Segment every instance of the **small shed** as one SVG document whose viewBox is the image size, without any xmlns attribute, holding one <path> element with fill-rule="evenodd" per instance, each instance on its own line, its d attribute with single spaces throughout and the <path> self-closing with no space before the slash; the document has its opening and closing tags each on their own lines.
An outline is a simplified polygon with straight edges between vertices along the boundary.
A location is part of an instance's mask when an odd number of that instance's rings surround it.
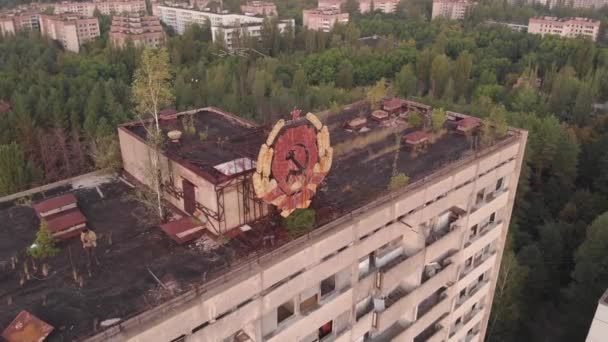
<svg viewBox="0 0 608 342">
<path fill-rule="evenodd" d="M 367 119 L 365 118 L 358 117 L 348 121 L 345 128 L 358 131 L 360 129 L 364 127 L 367 123 Z"/>
<path fill-rule="evenodd" d="M 474 131 L 475 130 L 480 126 L 481 120 L 477 118 L 468 116 L 457 122 L 456 130 L 461 133 L 467 135 Z"/>
<path fill-rule="evenodd" d="M 41 220 L 46 220 L 48 228 L 54 238 L 61 240 L 65 240 L 79 235 L 83 228 L 86 226 L 87 220 L 77 206 L 77 198 L 72 194 L 65 194 L 42 201 L 37 203 L 32 206 Z"/>
<path fill-rule="evenodd" d="M 380 122 L 385 121 L 389 119 L 389 113 L 383 110 L 376 110 L 372 112 L 371 117 L 374 120 Z"/>
<path fill-rule="evenodd" d="M 425 149 L 428 145 L 430 138 L 430 134 L 422 131 L 414 131 L 403 136 L 403 141 L 406 145 L 410 149 L 415 152 Z"/>
<path fill-rule="evenodd" d="M 195 218 L 191 217 L 183 217 L 183 218 L 161 225 L 161 229 L 172 239 L 179 244 L 184 244 L 188 242 L 192 241 L 202 236 L 206 231 L 206 230 L 203 224 Z"/>
<path fill-rule="evenodd" d="M 402 99 L 396 98 L 390 98 L 392 99 L 385 100 L 382 105 L 382 109 L 390 114 L 397 115 L 401 114 L 404 110 L 406 106 L 407 102 L 407 101 Z"/>
</svg>

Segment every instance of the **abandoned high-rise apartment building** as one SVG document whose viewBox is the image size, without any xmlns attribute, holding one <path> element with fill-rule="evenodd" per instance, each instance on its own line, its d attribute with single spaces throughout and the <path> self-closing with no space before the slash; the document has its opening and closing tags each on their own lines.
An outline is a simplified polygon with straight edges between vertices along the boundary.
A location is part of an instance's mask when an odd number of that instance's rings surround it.
<svg viewBox="0 0 608 342">
<path fill-rule="evenodd" d="M 95 175 L 26 193 L 32 205 L 14 196 L 0 208 L 0 224 L 12 224 L 11 236 L 0 236 L 0 259 L 9 280 L 0 283 L 3 299 L 0 322 L 9 341 L 26 327 L 35 327 L 40 336 L 89 341 L 311 342 L 316 341 L 482 341 L 488 327 L 488 320 L 528 133 L 515 129 L 502 130 L 476 118 L 453 112 L 433 116 L 430 106 L 390 97 L 373 106 L 366 102 L 354 103 L 339 110 L 304 115 L 296 111 L 273 126 L 261 126 L 214 107 L 179 113 L 169 110 L 162 113 L 159 125 L 167 139 L 158 155 L 147 141 L 148 129 L 139 121 L 118 127 L 124 172 L 117 178 Z M 59 242 L 60 253 L 51 260 L 47 277 L 29 275 L 37 272 L 22 253 L 29 246 L 42 218 Z M 161 179 L 167 222 L 159 224 L 142 198 L 142 190 L 154 188 L 155 179 Z M 96 253 L 100 265 L 91 264 L 74 235 L 85 226 L 97 234 Z M 160 172 L 150 171 L 151 164 L 159 166 Z"/>
</svg>

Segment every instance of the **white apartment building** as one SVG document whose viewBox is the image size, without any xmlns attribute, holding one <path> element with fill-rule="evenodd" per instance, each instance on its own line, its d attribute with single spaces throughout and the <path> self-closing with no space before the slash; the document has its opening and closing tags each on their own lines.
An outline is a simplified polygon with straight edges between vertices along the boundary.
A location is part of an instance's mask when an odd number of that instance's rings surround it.
<svg viewBox="0 0 608 342">
<path fill-rule="evenodd" d="M 99 20 L 95 17 L 84 17 L 76 15 L 65 15 L 40 15 L 40 26 L 41 34 L 49 37 L 60 42 L 66 50 L 78 53 L 81 45 L 94 39 L 100 36 Z"/>
<path fill-rule="evenodd" d="M 466 15 L 468 10 L 473 4 L 470 0 L 434 0 L 432 6 L 432 20 L 438 17 L 442 17 L 449 20 L 460 20 L 464 19 Z"/>
<path fill-rule="evenodd" d="M 347 24 L 349 21 L 349 14 L 340 10 L 339 8 L 331 7 L 320 8 L 307 10 L 303 10 L 303 26 L 308 29 L 326 32 L 331 31 L 336 24 Z"/>
<path fill-rule="evenodd" d="M 224 42 L 227 48 L 232 48 L 232 38 L 236 33 L 237 29 L 242 35 L 246 34 L 251 37 L 259 37 L 264 18 L 239 14 L 225 13 L 216 13 L 191 9 L 161 5 L 158 5 L 154 7 L 154 14 L 158 17 L 166 24 L 171 27 L 180 34 L 184 32 L 188 26 L 193 24 L 204 25 L 208 22 L 211 26 L 214 43 L 218 37 L 224 37 Z M 278 27 L 282 33 L 290 25 L 293 27 L 295 23 L 293 19 L 279 20 Z"/>
<path fill-rule="evenodd" d="M 528 30 L 529 33 L 544 35 L 557 35 L 563 37 L 570 38 L 585 37 L 590 39 L 596 41 L 599 34 L 600 25 L 600 21 L 580 17 L 572 18 L 542 17 L 534 17 L 529 19 Z"/>
<path fill-rule="evenodd" d="M 112 0 L 106 1 L 101 0 L 97 1 L 92 1 L 78 2 L 70 1 L 46 4 L 39 6 L 42 7 L 52 7 L 55 14 L 71 13 L 89 17 L 93 16 L 96 9 L 105 15 L 118 14 L 138 14 L 145 13 L 146 9 L 146 5 L 144 0 Z"/>
<path fill-rule="evenodd" d="M 371 11 L 373 6 L 373 11 L 380 11 L 384 13 L 395 13 L 396 9 L 399 2 L 398 0 L 359 0 L 359 9 L 361 13 L 367 13 Z"/>
<path fill-rule="evenodd" d="M 412 157 L 407 151 L 399 155 L 405 168 L 423 167 L 423 173 L 407 186 L 364 201 L 357 208 L 335 216 L 318 228 L 253 260 L 243 260 L 223 271 L 221 275 L 139 315 L 121 322 L 90 337 L 85 341 L 183 341 L 187 342 L 278 341 L 310 342 L 413 341 L 480 342 L 484 340 L 497 277 L 513 206 L 527 138 L 527 132 L 510 129 L 507 137 L 491 145 L 461 154 L 469 145 L 466 132 L 480 121 L 461 114 L 448 112 L 449 132 L 419 157 Z M 195 215 L 216 197 L 208 195 L 214 188 L 209 173 L 201 173 L 206 179 L 196 179 L 197 166 L 163 156 L 162 163 L 175 172 L 169 182 L 195 183 L 183 188 L 184 193 L 190 188 L 199 189 L 179 200 L 181 184 L 167 196 L 178 207 L 190 208 Z M 358 187 L 366 187 L 380 178 L 380 169 L 362 169 L 350 159 L 358 155 L 337 157 L 324 196 L 344 200 L 358 197 Z M 141 137 L 142 131 L 135 124 L 120 127 L 119 134 L 126 171 L 139 179 L 138 165 L 145 161 L 148 149 Z M 196 115 L 202 125 L 226 121 L 250 138 L 256 134 L 255 126 L 212 107 L 173 115 L 172 120 L 185 115 Z M 227 229 L 238 223 L 243 210 L 235 196 L 241 188 L 238 182 L 234 190 L 222 189 L 222 201 Z M 407 115 L 406 107 L 426 111 L 429 107 L 403 100 L 398 108 L 391 105 L 391 114 L 377 117 L 389 118 L 393 115 Z M 337 120 L 358 118 L 361 112 L 351 105 Z M 461 152 L 452 150 L 450 160 L 441 160 L 441 150 L 464 146 Z M 332 139 L 341 140 L 343 126 L 332 127 Z M 183 145 L 171 145 L 172 155 L 180 155 Z M 353 192 L 343 191 L 337 184 L 351 184 Z M 370 129 L 383 129 L 373 121 L 366 121 Z M 381 160 L 391 164 L 392 154 Z M 195 208 L 188 201 L 199 202 Z M 352 132 L 346 135 L 356 139 Z"/>
</svg>

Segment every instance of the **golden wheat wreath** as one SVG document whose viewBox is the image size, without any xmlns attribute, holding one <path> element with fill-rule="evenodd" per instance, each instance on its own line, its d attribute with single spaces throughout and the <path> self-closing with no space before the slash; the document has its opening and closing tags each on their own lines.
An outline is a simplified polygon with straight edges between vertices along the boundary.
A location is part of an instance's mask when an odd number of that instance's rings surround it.
<svg viewBox="0 0 608 342">
<path fill-rule="evenodd" d="M 304 118 L 300 118 L 299 110 L 294 110 L 292 120 L 286 121 L 282 119 L 275 124 L 266 141 L 261 147 L 258 155 L 256 171 L 253 176 L 253 185 L 257 197 L 281 210 L 281 215 L 287 218 L 296 208 L 307 208 L 319 185 L 324 179 L 331 167 L 333 150 L 330 146 L 329 130 L 314 114 L 308 113 Z"/>
</svg>

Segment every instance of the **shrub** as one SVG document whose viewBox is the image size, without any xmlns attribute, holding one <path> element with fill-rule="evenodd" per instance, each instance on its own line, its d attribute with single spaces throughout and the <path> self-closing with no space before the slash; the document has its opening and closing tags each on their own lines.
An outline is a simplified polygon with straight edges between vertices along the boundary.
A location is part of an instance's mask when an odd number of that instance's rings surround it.
<svg viewBox="0 0 608 342">
<path fill-rule="evenodd" d="M 409 114 L 407 120 L 411 127 L 416 127 L 416 128 L 421 126 L 422 124 L 422 119 L 421 115 L 417 112 L 414 112 Z"/>
<path fill-rule="evenodd" d="M 309 208 L 304 209 L 297 209 L 293 212 L 287 217 L 283 221 L 284 225 L 289 232 L 293 235 L 298 235 L 312 229 L 315 223 L 316 219 L 316 214 L 314 210 Z"/>
<path fill-rule="evenodd" d="M 395 174 L 397 175 L 392 176 L 388 186 L 389 190 L 393 190 L 402 187 L 406 186 L 409 182 L 409 178 L 406 174 L 402 173 Z"/>
</svg>

